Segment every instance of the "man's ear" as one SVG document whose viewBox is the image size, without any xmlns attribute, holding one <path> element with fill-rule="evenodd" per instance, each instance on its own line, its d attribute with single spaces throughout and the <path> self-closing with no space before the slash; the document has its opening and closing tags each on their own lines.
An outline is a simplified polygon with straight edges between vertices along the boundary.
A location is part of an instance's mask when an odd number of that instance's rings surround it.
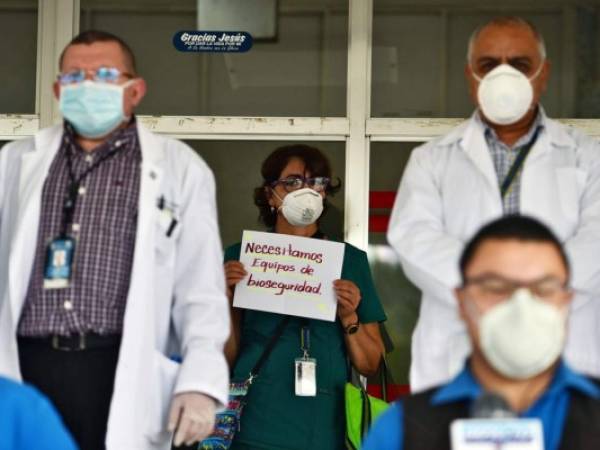
<svg viewBox="0 0 600 450">
<path fill-rule="evenodd" d="M 544 59 L 543 66 L 540 73 L 541 90 L 540 94 L 542 94 L 546 91 L 548 83 L 550 76 L 551 63 L 548 59 Z"/>
<path fill-rule="evenodd" d="M 136 78 L 134 83 L 131 86 L 131 100 L 133 108 L 137 107 L 140 103 L 144 97 L 147 91 L 147 86 L 145 80 L 142 78 Z"/>
</svg>

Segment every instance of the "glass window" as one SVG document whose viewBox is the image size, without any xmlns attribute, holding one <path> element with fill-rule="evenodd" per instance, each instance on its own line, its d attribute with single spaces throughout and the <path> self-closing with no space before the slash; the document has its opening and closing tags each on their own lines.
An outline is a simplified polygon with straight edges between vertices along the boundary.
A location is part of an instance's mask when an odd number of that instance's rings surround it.
<svg viewBox="0 0 600 450">
<path fill-rule="evenodd" d="M 148 82 L 149 92 L 137 111 L 142 114 L 180 115 L 323 116 L 344 116 L 346 102 L 347 28 L 347 1 L 325 0 L 308 5 L 302 0 L 280 0 L 276 18 L 277 35 L 271 39 L 257 39 L 249 52 L 241 54 L 180 53 L 172 45 L 173 35 L 180 30 L 197 30 L 197 0 L 179 0 L 176 6 L 168 0 L 126 0 L 107 6 L 101 0 L 81 0 L 81 30 L 96 28 L 111 32 L 121 37 L 132 47 L 137 59 L 139 72 Z M 338 6 L 346 4 L 346 11 Z"/>
<path fill-rule="evenodd" d="M 370 217 L 368 254 L 371 268 L 377 289 L 388 318 L 386 328 L 394 345 L 394 351 L 387 357 L 395 384 L 408 384 L 412 332 L 419 312 L 420 298 L 420 291 L 408 281 L 403 273 L 397 256 L 386 240 L 387 224 L 399 182 L 410 155 L 410 150 L 420 144 L 414 143 L 373 143 L 371 147 L 370 166 Z"/>
<path fill-rule="evenodd" d="M 478 25 L 498 15 L 519 15 L 533 22 L 545 38 L 548 56 L 551 63 L 551 74 L 547 91 L 541 101 L 550 116 L 590 118 L 600 116 L 600 67 L 598 60 L 600 53 L 599 6 L 593 1 L 578 2 L 577 7 L 569 0 L 558 1 L 548 5 L 541 2 L 524 10 L 505 5 L 498 7 L 498 2 L 486 1 L 463 1 L 445 2 L 444 6 L 425 6 L 416 1 L 399 3 L 388 0 L 375 0 L 373 35 L 373 66 L 372 117 L 468 117 L 474 108 L 468 93 L 464 74 L 468 37 Z"/>
<path fill-rule="evenodd" d="M 0 114 L 35 114 L 36 82 L 37 32 L 37 1 L 25 0 L 19 2 L 0 0 L 0 28 L 2 32 L 2 39 L 0 39 L 0 55 L 2 55 L 3 70 L 0 71 Z"/>
<path fill-rule="evenodd" d="M 224 247 L 240 242 L 243 229 L 260 230 L 265 229 L 258 223 L 258 210 L 253 201 L 254 188 L 261 185 L 260 168 L 265 158 L 277 147 L 298 142 L 268 141 L 195 141 L 186 142 L 194 148 L 213 170 L 216 179 L 220 229 Z M 344 193 L 343 187 L 337 194 L 329 199 L 329 207 L 321 222 L 322 231 L 333 240 L 343 241 Z M 345 171 L 344 156 L 344 142 L 307 142 L 306 144 L 320 149 L 329 159 L 335 176 L 342 178 Z"/>
</svg>

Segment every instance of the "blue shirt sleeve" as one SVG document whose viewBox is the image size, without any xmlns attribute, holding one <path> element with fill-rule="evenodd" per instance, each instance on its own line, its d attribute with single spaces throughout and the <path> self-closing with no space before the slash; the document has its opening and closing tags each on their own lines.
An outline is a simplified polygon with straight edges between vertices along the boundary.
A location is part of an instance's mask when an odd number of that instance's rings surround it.
<svg viewBox="0 0 600 450">
<path fill-rule="evenodd" d="M 30 449 L 43 450 L 77 450 L 77 446 L 50 402 L 32 387 L 11 382 L 2 382 L 0 406 L 0 434 L 4 437 L 0 442 L 0 450 L 26 450 Z"/>
<path fill-rule="evenodd" d="M 403 450 L 403 410 L 401 402 L 395 402 L 376 420 L 361 446 L 361 450 Z"/>
</svg>

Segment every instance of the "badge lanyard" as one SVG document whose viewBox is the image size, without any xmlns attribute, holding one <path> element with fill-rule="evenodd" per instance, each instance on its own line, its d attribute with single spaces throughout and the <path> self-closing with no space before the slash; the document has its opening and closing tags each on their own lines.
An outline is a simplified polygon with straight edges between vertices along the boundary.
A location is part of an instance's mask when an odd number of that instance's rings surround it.
<svg viewBox="0 0 600 450">
<path fill-rule="evenodd" d="M 529 144 L 522 148 L 514 162 L 510 168 L 508 173 L 500 186 L 501 196 L 502 200 L 506 196 L 510 189 L 516 177 L 531 149 L 535 144 L 537 140 L 539 132 L 541 128 L 538 126 Z"/>
<path fill-rule="evenodd" d="M 89 167 L 77 178 L 75 176 L 72 158 L 73 160 L 71 149 L 68 149 L 66 155 L 69 180 L 69 184 L 63 207 L 61 231 L 60 237 L 66 237 L 68 228 L 72 223 L 76 205 L 79 194 L 79 189 L 82 182 L 88 175 L 94 171 L 104 162 L 116 154 L 121 149 L 118 147 L 109 152 Z"/>
<path fill-rule="evenodd" d="M 309 323 L 307 319 L 300 328 L 300 347 L 303 354 L 302 357 L 295 359 L 295 394 L 298 396 L 316 396 L 316 368 L 317 364 L 316 359 L 310 357 L 309 351 L 310 353 L 311 340 Z"/>
<path fill-rule="evenodd" d="M 84 179 L 105 161 L 117 153 L 119 146 L 109 152 L 89 167 L 77 179 L 74 174 L 71 148 L 66 149 L 66 155 L 69 180 L 69 184 L 63 206 L 60 234 L 51 241 L 47 247 L 44 274 L 43 287 L 46 289 L 58 289 L 65 288 L 69 286 L 72 273 L 72 267 L 75 248 L 75 239 L 68 235 L 68 229 L 72 224 L 80 186 Z"/>
</svg>

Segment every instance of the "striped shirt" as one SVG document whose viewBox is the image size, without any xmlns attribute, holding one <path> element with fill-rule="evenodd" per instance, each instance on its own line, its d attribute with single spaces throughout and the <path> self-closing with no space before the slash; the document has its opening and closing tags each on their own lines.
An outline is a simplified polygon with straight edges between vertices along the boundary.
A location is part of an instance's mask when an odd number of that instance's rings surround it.
<svg viewBox="0 0 600 450">
<path fill-rule="evenodd" d="M 77 144 L 72 127 L 66 122 L 61 146 L 51 165 L 43 187 L 40 220 L 35 258 L 18 331 L 19 336 L 46 336 L 54 334 L 65 335 L 92 332 L 102 334 L 121 333 L 131 273 L 135 243 L 140 178 L 141 154 L 136 125 L 134 120 L 129 127 L 115 131 L 106 141 L 91 152 L 86 152 Z M 81 181 L 72 222 L 66 232 L 76 240 L 70 286 L 60 289 L 45 289 L 43 285 L 47 246 L 61 234 L 64 201 L 71 183 L 68 166 L 68 151 L 72 159 L 73 174 L 76 180 L 96 161 L 114 151 L 114 155 L 103 161 Z"/>
<path fill-rule="evenodd" d="M 522 149 L 531 143 L 537 129 L 544 126 L 544 114 L 541 107 L 533 124 L 526 134 L 520 138 L 511 148 L 500 140 L 493 128 L 482 120 L 478 111 L 475 114 L 475 121 L 482 127 L 488 148 L 492 158 L 498 180 L 499 186 L 501 186 L 514 162 Z M 522 168 L 517 173 L 508 191 L 503 199 L 503 211 L 505 215 L 520 213 L 520 193 Z"/>
</svg>

